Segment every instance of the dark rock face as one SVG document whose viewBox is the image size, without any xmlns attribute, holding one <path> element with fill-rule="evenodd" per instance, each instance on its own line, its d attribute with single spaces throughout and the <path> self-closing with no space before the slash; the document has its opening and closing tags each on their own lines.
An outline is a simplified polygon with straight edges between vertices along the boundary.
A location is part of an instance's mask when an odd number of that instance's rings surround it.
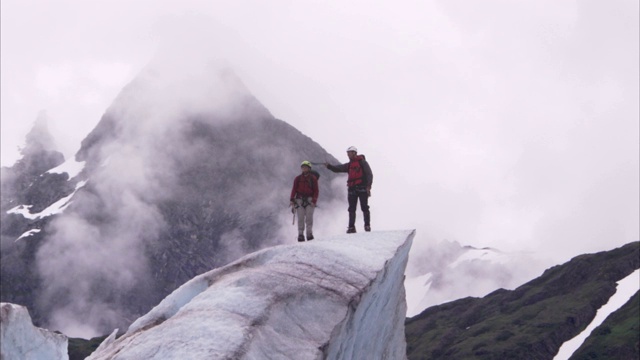
<svg viewBox="0 0 640 360">
<path fill-rule="evenodd" d="M 68 176 L 63 174 L 44 174 L 48 170 L 54 168 L 64 162 L 64 156 L 59 152 L 51 150 L 23 151 L 23 157 L 11 167 L 2 167 L 2 209 L 6 211 L 19 204 L 29 204 L 34 206 L 29 210 L 33 213 L 37 213 L 51 204 L 51 200 L 58 198 L 57 189 L 65 187 Z"/>
<path fill-rule="evenodd" d="M 73 189 L 73 185 L 67 182 L 68 174 L 45 173 L 46 171 L 56 167 L 64 162 L 64 156 L 54 149 L 53 141 L 49 133 L 43 116 L 40 116 L 26 138 L 26 146 L 20 151 L 23 157 L 11 167 L 1 168 L 0 213 L 0 276 L 2 280 L 0 284 L 0 293 L 3 302 L 10 302 L 24 305 L 31 309 L 35 308 L 35 299 L 33 295 L 38 287 L 39 279 L 34 265 L 36 252 L 43 237 L 43 233 L 33 233 L 26 241 L 16 239 L 29 230 L 43 230 L 49 219 L 28 219 L 18 214 L 6 212 L 20 205 L 31 205 L 28 212 L 37 214 L 59 199 L 69 195 Z"/>
<path fill-rule="evenodd" d="M 26 137 L 26 146 L 20 150 L 22 157 L 11 167 L 3 167 L 1 171 L 1 200 L 0 205 L 3 215 L 10 209 L 20 204 L 31 204 L 30 212 L 37 213 L 51 204 L 53 199 L 57 200 L 61 194 L 67 189 L 66 182 L 69 176 L 58 174 L 49 174 L 45 172 L 63 163 L 65 159 L 62 153 L 56 151 L 53 141 L 46 124 L 46 117 L 42 113 Z M 3 225 L 3 233 L 5 229 Z"/>
<path fill-rule="evenodd" d="M 14 240 L 36 223 L 16 214 L 7 214 L 3 206 L 3 233 L 2 301 L 28 305 L 38 326 L 64 327 L 63 319 L 75 326 L 84 325 L 106 334 L 116 327 L 126 328 L 131 321 L 151 308 L 178 286 L 196 275 L 223 265 L 252 251 L 293 239 L 288 202 L 292 182 L 302 160 L 338 162 L 320 146 L 287 123 L 275 118 L 227 71 L 197 77 L 193 87 L 180 87 L 195 94 L 174 93 L 177 80 L 166 81 L 158 71 L 148 70 L 126 87 L 95 128 L 83 141 L 75 160 L 86 162 L 83 171 L 70 181 L 65 174 L 40 174 L 58 164 L 54 161 L 39 167 L 29 189 L 15 189 L 13 203 L 33 205 L 32 209 L 38 209 L 72 193 L 77 185 L 86 184 L 73 195 L 71 203 L 62 214 L 37 220 L 40 232 L 29 237 L 29 241 Z M 335 174 L 317 168 L 321 173 L 320 204 L 343 198 L 344 193 L 328 186 Z M 12 169 L 11 178 L 22 172 Z M 5 260 L 12 265 L 4 267 Z"/>
<path fill-rule="evenodd" d="M 581 332 L 593 319 L 598 308 L 605 304 L 614 292 L 616 283 L 640 267 L 640 242 L 635 242 L 607 252 L 578 256 L 566 264 L 548 269 L 542 276 L 512 291 L 498 290 L 482 298 L 467 298 L 429 308 L 419 315 L 406 321 L 408 359 L 466 359 L 471 358 L 494 359 L 552 359 L 563 343 Z M 637 330 L 632 339 L 639 338 Z M 634 344 L 627 344 L 626 348 L 633 348 Z"/>
</svg>

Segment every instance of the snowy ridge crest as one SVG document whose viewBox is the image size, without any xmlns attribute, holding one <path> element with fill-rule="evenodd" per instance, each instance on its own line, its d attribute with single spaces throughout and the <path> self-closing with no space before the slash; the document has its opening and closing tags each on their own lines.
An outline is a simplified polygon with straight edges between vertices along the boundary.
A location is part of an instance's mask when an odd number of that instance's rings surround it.
<svg viewBox="0 0 640 360">
<path fill-rule="evenodd" d="M 228 265 L 197 276 L 174 291 L 147 314 L 135 321 L 121 338 L 109 337 L 88 359 L 111 359 L 230 358 L 239 359 L 284 358 L 309 359 L 339 358 L 364 359 L 373 354 L 379 354 L 381 358 L 403 359 L 407 357 L 404 330 L 406 307 L 403 277 L 415 230 L 345 235 L 309 243 L 277 246 L 248 255 Z"/>
</svg>

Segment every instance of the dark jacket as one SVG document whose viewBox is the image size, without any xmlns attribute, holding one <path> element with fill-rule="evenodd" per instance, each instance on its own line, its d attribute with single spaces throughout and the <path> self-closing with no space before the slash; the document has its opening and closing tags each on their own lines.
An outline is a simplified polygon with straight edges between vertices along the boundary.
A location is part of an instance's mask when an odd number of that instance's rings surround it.
<svg viewBox="0 0 640 360">
<path fill-rule="evenodd" d="M 327 168 L 332 171 L 337 173 L 340 172 L 344 172 L 348 173 L 347 186 L 351 188 L 356 187 L 363 187 L 369 190 L 371 189 L 373 180 L 373 174 L 369 164 L 366 160 L 364 155 L 356 155 L 354 159 L 347 163 L 339 165 L 334 165 L 328 164 Z"/>
<path fill-rule="evenodd" d="M 295 198 L 303 198 L 312 197 L 312 203 L 316 204 L 319 194 L 318 181 L 316 177 L 310 173 L 298 175 L 294 180 L 293 187 L 291 193 L 290 200 L 294 201 Z"/>
</svg>

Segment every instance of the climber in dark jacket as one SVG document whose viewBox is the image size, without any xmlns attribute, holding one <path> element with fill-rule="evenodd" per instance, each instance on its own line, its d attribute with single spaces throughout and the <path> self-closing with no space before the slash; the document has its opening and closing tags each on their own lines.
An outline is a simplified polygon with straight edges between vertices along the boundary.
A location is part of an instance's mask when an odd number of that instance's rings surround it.
<svg viewBox="0 0 640 360">
<path fill-rule="evenodd" d="M 344 172 L 348 173 L 347 185 L 348 187 L 348 205 L 349 221 L 347 233 L 356 233 L 355 222 L 357 205 L 359 200 L 364 219 L 364 228 L 367 232 L 371 231 L 370 222 L 370 212 L 368 203 L 368 199 L 371 195 L 371 190 L 373 179 L 373 175 L 370 166 L 366 160 L 364 155 L 358 155 L 356 147 L 352 146 L 347 149 L 347 155 L 350 161 L 344 164 L 338 165 L 324 164 L 328 169 L 334 172 Z"/>
</svg>

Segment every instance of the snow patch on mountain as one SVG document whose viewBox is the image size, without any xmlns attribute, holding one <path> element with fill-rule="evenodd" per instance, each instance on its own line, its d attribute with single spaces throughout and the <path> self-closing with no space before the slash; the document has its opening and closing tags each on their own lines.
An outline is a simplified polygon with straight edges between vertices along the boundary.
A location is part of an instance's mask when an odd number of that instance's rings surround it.
<svg viewBox="0 0 640 360">
<path fill-rule="evenodd" d="M 115 339 L 114 332 L 88 359 L 110 359 L 116 355 L 120 358 L 153 359 L 186 358 L 281 359 L 369 359 L 373 353 L 379 358 L 406 359 L 404 325 L 406 309 L 403 276 L 415 231 L 391 231 L 346 235 L 299 244 L 277 246 L 250 254 L 228 265 L 197 276 L 173 292 L 148 313 L 134 322 L 122 337 Z"/>
<path fill-rule="evenodd" d="M 35 228 L 37 229 L 32 229 L 25 232 L 21 235 L 15 240 L 16 242 L 21 239 L 32 236 L 33 235 L 40 232 L 42 230 Z"/>
<path fill-rule="evenodd" d="M 33 326 L 31 318 L 26 307 L 14 304 L 6 303 L 0 303 L 0 357 L 4 360 L 38 360 L 42 359 L 53 360 L 68 360 L 68 341 L 67 336 Z"/>
<path fill-rule="evenodd" d="M 86 162 L 82 161 L 78 162 L 73 159 L 69 159 L 57 167 L 56 167 L 47 171 L 47 173 L 60 173 L 58 174 L 67 173 L 69 176 L 69 180 L 73 178 L 79 174 L 84 168 Z"/>
<path fill-rule="evenodd" d="M 417 268 L 422 267 L 422 271 L 408 271 L 405 280 L 405 286 L 407 293 L 407 317 L 414 317 L 429 307 L 469 296 L 482 297 L 499 288 L 512 289 L 538 276 L 550 265 L 549 261 L 537 259 L 533 254 L 525 253 L 509 253 L 490 248 L 476 248 L 469 246 L 461 246 L 457 243 L 444 241 L 431 248 L 416 254 L 412 253 L 412 258 L 409 264 Z"/>
<path fill-rule="evenodd" d="M 35 220 L 61 213 L 71 204 L 71 200 L 75 193 L 86 184 L 86 181 L 81 181 L 76 184 L 75 190 L 69 195 L 58 200 L 42 211 L 33 215 L 29 210 L 33 205 L 19 205 L 7 211 L 8 215 L 12 213 L 21 215 L 26 218 L 31 220 Z"/>
<path fill-rule="evenodd" d="M 487 261 L 496 264 L 508 264 L 512 260 L 512 256 L 494 249 L 488 248 L 479 249 L 471 247 L 465 247 L 466 251 L 453 262 L 450 266 L 452 267 L 456 267 L 466 262 L 481 261 Z"/>
<path fill-rule="evenodd" d="M 407 316 L 411 317 L 410 313 L 416 312 L 413 309 L 417 307 L 423 299 L 428 294 L 431 283 L 433 277 L 433 273 L 428 273 L 423 275 L 415 277 L 410 278 L 406 276 L 404 283 L 406 291 L 406 299 L 408 310 Z"/>
</svg>

